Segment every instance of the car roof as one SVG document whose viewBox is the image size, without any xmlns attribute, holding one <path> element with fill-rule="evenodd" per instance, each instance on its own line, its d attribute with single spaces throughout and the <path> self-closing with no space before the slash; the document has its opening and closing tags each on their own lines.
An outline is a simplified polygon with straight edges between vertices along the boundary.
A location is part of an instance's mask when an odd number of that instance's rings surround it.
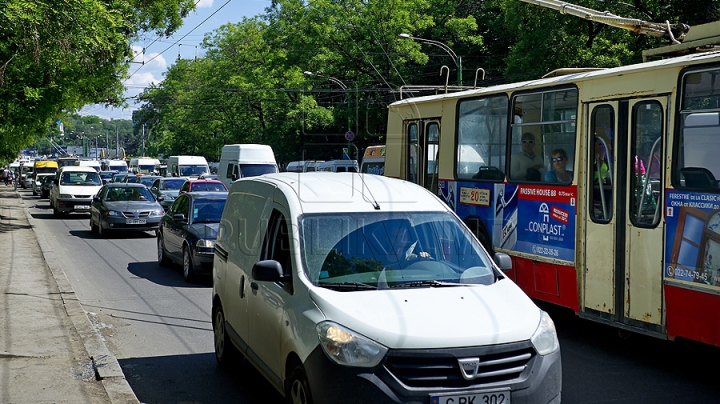
<svg viewBox="0 0 720 404">
<path fill-rule="evenodd" d="M 221 181 L 220 180 L 212 179 L 191 179 L 187 181 L 193 183 L 221 183 Z"/>
<path fill-rule="evenodd" d="M 94 167 L 88 166 L 64 166 L 60 168 L 59 167 L 59 171 L 66 172 L 92 172 L 97 173 L 97 172 Z"/>
<path fill-rule="evenodd" d="M 146 188 L 147 187 L 143 184 L 139 183 L 110 183 L 105 185 L 108 187 L 111 188 L 123 188 L 138 187 L 138 188 L 142 187 Z"/>
<path fill-rule="evenodd" d="M 229 193 L 230 192 L 224 191 L 195 191 L 191 192 L 186 192 L 181 195 L 188 195 L 194 199 L 200 199 L 198 198 L 209 199 L 226 199 Z"/>
<path fill-rule="evenodd" d="M 230 194 L 239 191 L 244 191 L 246 182 L 259 182 L 271 184 L 284 194 L 291 208 L 303 213 L 323 213 L 340 211 L 347 212 L 393 212 L 402 211 L 407 212 L 450 211 L 449 206 L 435 195 L 421 186 L 407 181 L 372 174 L 320 172 L 298 173 L 284 172 L 240 179 L 232 183 Z"/>
</svg>

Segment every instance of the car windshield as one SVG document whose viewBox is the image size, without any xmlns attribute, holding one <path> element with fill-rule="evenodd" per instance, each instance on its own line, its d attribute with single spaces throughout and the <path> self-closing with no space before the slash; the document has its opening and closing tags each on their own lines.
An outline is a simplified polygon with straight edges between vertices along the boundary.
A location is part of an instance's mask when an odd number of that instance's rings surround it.
<svg viewBox="0 0 720 404">
<path fill-rule="evenodd" d="M 277 170 L 277 166 L 273 164 L 240 164 L 239 167 L 241 175 L 241 178 L 259 176 L 265 174 L 274 173 L 278 172 Z"/>
<path fill-rule="evenodd" d="M 160 189 L 167 190 L 179 190 L 184 183 L 186 181 L 183 179 L 174 179 L 170 180 L 166 180 L 161 182 L 160 185 Z"/>
<path fill-rule="evenodd" d="M 139 183 L 139 176 L 128 176 L 126 180 L 127 183 Z"/>
<path fill-rule="evenodd" d="M 357 290 L 402 287 L 422 287 L 455 286 L 473 284 L 491 284 L 500 276 L 476 239 L 456 217 L 446 212 L 375 213 L 346 213 L 308 214 L 301 217 L 300 226 L 301 252 L 307 276 L 315 285 L 342 290 Z"/>
<path fill-rule="evenodd" d="M 155 199 L 151 192 L 147 188 L 135 186 L 136 187 L 113 187 L 109 188 L 105 196 L 105 200 L 109 202 L 122 201 L 154 201 Z"/>
<path fill-rule="evenodd" d="M 153 183 L 156 179 L 158 177 L 140 177 L 140 183 L 147 186 L 147 187 L 151 187 Z"/>
<path fill-rule="evenodd" d="M 100 172 L 99 174 L 102 179 L 109 179 L 113 178 L 113 173 L 111 172 Z"/>
<path fill-rule="evenodd" d="M 226 201 L 225 199 L 196 199 L 193 206 L 193 222 L 196 223 L 204 222 L 219 223 L 221 218 Z"/>
<path fill-rule="evenodd" d="M 184 165 L 179 167 L 181 176 L 198 176 L 207 172 L 207 166 L 203 165 Z"/>
<path fill-rule="evenodd" d="M 98 186 L 103 184 L 97 172 L 64 172 L 61 177 L 59 181 L 60 185 L 67 185 Z"/>
<path fill-rule="evenodd" d="M 227 189 L 222 182 L 197 182 L 192 184 L 191 185 L 191 191 L 227 191 Z"/>
</svg>

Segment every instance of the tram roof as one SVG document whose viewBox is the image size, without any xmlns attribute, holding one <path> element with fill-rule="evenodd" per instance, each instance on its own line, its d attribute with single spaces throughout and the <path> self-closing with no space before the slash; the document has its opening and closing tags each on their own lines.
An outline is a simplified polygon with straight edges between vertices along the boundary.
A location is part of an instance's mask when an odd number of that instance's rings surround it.
<svg viewBox="0 0 720 404">
<path fill-rule="evenodd" d="M 406 98 L 392 103 L 388 107 L 437 101 L 444 99 L 452 99 L 490 93 L 504 92 L 510 90 L 516 91 L 526 88 L 567 84 L 596 78 L 621 75 L 659 67 L 676 65 L 683 66 L 701 63 L 710 59 L 720 56 L 720 51 L 711 51 L 709 52 L 697 53 L 676 57 L 604 69 L 586 71 L 520 82 L 509 83 L 450 93 Z"/>
</svg>

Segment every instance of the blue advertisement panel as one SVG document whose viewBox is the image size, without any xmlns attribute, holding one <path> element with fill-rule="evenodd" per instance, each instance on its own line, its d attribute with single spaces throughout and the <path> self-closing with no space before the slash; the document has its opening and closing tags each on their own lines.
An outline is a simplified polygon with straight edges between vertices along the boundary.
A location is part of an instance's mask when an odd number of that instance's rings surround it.
<svg viewBox="0 0 720 404">
<path fill-rule="evenodd" d="M 667 266 L 665 272 L 665 278 L 675 279 L 708 285 L 720 287 L 720 195 L 669 190 L 665 192 L 667 204 L 665 210 L 667 236 L 665 250 L 666 254 L 665 259 Z"/>
<path fill-rule="evenodd" d="M 472 183 L 444 181 L 440 185 L 440 195 L 456 212 L 463 219 L 472 216 L 480 217 L 487 226 L 495 247 L 573 262 L 575 256 L 576 202 L 577 188 L 573 186 L 554 186 Z"/>
</svg>

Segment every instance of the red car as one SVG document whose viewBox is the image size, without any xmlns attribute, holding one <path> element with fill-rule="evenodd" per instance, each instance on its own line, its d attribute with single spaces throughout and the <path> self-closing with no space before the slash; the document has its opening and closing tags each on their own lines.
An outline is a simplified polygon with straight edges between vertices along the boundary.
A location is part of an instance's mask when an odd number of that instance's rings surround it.
<svg viewBox="0 0 720 404">
<path fill-rule="evenodd" d="M 187 192 L 202 191 L 206 191 L 227 192 L 228 188 L 221 181 L 217 180 L 202 180 L 198 179 L 196 180 L 187 180 L 182 186 L 179 191 L 179 193 Z"/>
</svg>

